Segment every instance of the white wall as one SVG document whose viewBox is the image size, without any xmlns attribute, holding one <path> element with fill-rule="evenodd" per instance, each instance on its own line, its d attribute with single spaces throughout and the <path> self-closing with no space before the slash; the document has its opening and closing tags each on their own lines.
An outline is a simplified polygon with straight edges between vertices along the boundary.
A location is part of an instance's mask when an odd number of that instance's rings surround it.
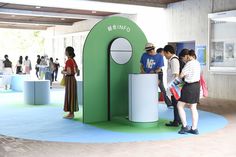
<svg viewBox="0 0 236 157">
<path fill-rule="evenodd" d="M 137 23 L 138 26 L 142 29 L 146 36 L 148 40 L 148 41 L 153 43 L 158 47 L 162 47 L 166 44 L 167 40 L 167 28 L 165 24 L 166 24 L 165 10 L 163 8 L 145 7 L 140 7 L 136 6 L 137 10 L 136 9 L 136 14 L 125 14 L 113 15 L 116 16 L 122 16 L 130 19 Z M 73 26 L 60 26 L 49 28 L 48 31 L 49 36 L 56 36 L 66 34 L 81 32 L 85 31 L 89 31 L 96 23 L 100 21 L 101 20 L 92 19 L 94 20 L 87 20 L 75 23 Z M 133 11 L 134 13 L 134 9 L 132 9 Z"/>
<path fill-rule="evenodd" d="M 163 47 L 167 42 L 186 41 L 191 41 L 195 40 L 197 45 L 208 45 L 208 19 L 207 17 L 209 13 L 229 10 L 236 9 L 236 0 L 186 0 L 186 1 L 170 4 L 167 9 L 164 9 L 148 7 L 143 10 L 137 7 L 137 15 L 128 15 L 123 14 L 121 15 L 129 18 L 138 24 L 139 26 L 144 32 L 149 42 L 153 42 L 157 47 Z M 207 79 L 209 90 L 209 96 L 215 98 L 220 98 L 227 99 L 236 100 L 234 93 L 236 85 L 236 75 L 229 75 L 212 73 L 208 71 L 208 65 L 203 69 L 206 80 Z M 62 36 L 85 31 L 89 31 L 99 20 L 85 20 L 87 21 L 82 21 L 75 24 L 71 27 L 64 27 L 60 26 L 53 28 L 48 29 L 49 36 Z M 48 42 L 48 50 L 50 51 L 51 44 L 52 43 Z M 54 56 L 58 53 L 64 53 L 63 49 L 61 52 L 54 52 Z M 62 39 L 61 42 L 62 45 Z"/>
<path fill-rule="evenodd" d="M 87 32 L 100 20 L 92 19 L 94 20 L 89 20 L 78 22 L 71 26 L 61 26 L 51 27 L 47 29 L 47 32 L 45 38 L 45 51 L 49 56 L 56 57 L 60 57 L 64 56 L 64 38 L 66 37 L 71 38 L 69 37 L 75 36 L 76 33 L 83 32 Z M 53 45 L 53 42 L 55 42 L 55 39 L 57 43 Z M 67 46 L 71 46 L 73 45 L 65 45 Z M 69 44 L 69 42 L 67 43 Z"/>
<path fill-rule="evenodd" d="M 167 40 L 168 38 L 167 33 L 168 35 L 166 24 L 166 12 L 164 9 L 160 8 L 148 8 L 146 9 L 137 13 L 137 18 L 136 22 L 137 24 L 142 30 L 145 34 L 149 42 L 152 42 L 157 48 L 165 46 L 168 40 Z"/>
<path fill-rule="evenodd" d="M 78 22 L 71 26 L 58 26 L 49 28 L 48 31 L 50 31 L 50 34 L 55 36 L 65 34 L 75 33 L 80 32 L 89 31 L 96 23 L 100 21 L 101 20 L 95 19 L 90 19 L 92 20 L 87 20 Z"/>
<path fill-rule="evenodd" d="M 77 61 L 81 69 L 82 69 L 82 50 L 84 41 L 84 37 L 88 36 L 87 35 L 86 31 L 87 32 L 91 30 L 94 25 L 100 21 L 101 20 L 93 19 L 89 19 L 91 20 L 87 20 L 75 23 L 73 26 L 62 26 L 52 27 L 47 30 L 47 33 L 45 45 L 45 51 L 48 55 L 49 56 L 54 58 L 58 57 L 61 64 L 64 59 L 64 54 L 65 44 L 64 40 L 66 37 L 71 38 L 69 37 L 80 36 L 81 40 L 78 42 L 79 46 L 80 49 L 76 49 L 75 45 L 74 47 L 77 54 L 76 61 Z M 132 20 L 138 24 L 138 25 L 144 32 L 147 37 L 148 41 L 153 43 L 158 47 L 163 47 L 166 43 L 167 39 L 165 22 L 165 17 L 163 16 L 165 13 L 164 9 L 160 8 L 135 6 L 135 7 L 130 10 L 136 11 L 135 10 L 135 8 L 137 8 L 136 13 L 138 14 L 125 14 L 113 15 L 116 16 L 120 16 L 128 18 Z M 53 45 L 53 41 L 54 43 L 56 39 L 56 44 Z M 72 45 L 66 45 L 69 46 L 74 46 Z"/>
<path fill-rule="evenodd" d="M 208 13 L 220 12 L 221 11 L 236 10 L 236 0 L 186 0 L 178 3 L 174 3 L 168 6 L 167 11 L 167 21 L 169 36 L 168 35 L 169 41 L 182 41 L 195 40 L 197 45 L 208 45 Z M 213 73 L 208 70 L 208 64 L 204 69 L 204 74 L 207 80 L 209 91 L 209 96 L 215 98 L 219 98 L 232 100 L 236 100 L 235 94 L 236 82 L 236 75 L 222 74 Z M 207 52 L 207 56 L 210 54 Z"/>
</svg>

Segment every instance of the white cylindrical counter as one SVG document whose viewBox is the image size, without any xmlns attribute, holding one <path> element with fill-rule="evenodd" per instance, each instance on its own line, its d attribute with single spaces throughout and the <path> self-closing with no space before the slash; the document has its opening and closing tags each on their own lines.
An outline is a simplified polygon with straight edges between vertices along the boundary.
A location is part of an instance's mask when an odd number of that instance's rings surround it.
<svg viewBox="0 0 236 157">
<path fill-rule="evenodd" d="M 129 74 L 129 120 L 135 122 L 154 122 L 158 121 L 158 75 L 156 74 Z"/>
</svg>

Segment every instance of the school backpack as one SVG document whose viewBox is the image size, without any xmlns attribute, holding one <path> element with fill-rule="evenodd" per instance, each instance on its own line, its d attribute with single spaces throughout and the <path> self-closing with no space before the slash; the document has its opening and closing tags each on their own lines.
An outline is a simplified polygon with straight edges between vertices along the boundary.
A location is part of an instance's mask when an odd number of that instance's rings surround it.
<svg viewBox="0 0 236 157">
<path fill-rule="evenodd" d="M 176 59 L 178 60 L 180 65 L 179 74 L 181 73 L 183 68 L 185 64 L 185 63 L 176 56 L 175 55 L 172 59 L 171 57 L 171 60 Z"/>
</svg>

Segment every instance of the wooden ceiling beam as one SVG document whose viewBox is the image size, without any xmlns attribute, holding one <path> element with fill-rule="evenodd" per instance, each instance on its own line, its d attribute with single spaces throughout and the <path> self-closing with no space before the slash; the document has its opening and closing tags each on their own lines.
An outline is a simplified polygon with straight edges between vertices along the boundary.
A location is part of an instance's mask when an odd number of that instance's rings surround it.
<svg viewBox="0 0 236 157">
<path fill-rule="evenodd" d="M 32 11 L 26 10 L 10 9 L 0 8 L 0 14 L 15 15 L 29 16 L 42 17 L 57 18 L 61 18 L 78 19 L 102 19 L 105 18 L 101 16 L 87 15 L 71 14 L 65 13 L 60 13 L 48 12 Z"/>
<path fill-rule="evenodd" d="M 31 20 L 27 20 L 11 19 L 1 19 L 0 17 L 0 23 L 19 24 L 35 25 L 39 25 L 52 26 L 61 25 L 65 26 L 69 26 L 73 25 L 73 23 L 59 22 L 55 22 L 41 21 Z"/>
<path fill-rule="evenodd" d="M 93 1 L 106 2 L 112 3 L 125 4 L 138 5 L 145 6 L 158 7 L 162 8 L 166 8 L 167 6 L 167 4 L 157 3 L 159 2 L 147 1 L 144 0 L 142 1 L 126 0 L 95 0 Z"/>
</svg>

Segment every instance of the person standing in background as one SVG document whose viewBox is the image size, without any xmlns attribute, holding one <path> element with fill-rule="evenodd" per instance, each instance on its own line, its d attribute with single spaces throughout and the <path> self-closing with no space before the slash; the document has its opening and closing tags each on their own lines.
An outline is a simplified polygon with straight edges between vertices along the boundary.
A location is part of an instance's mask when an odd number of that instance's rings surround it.
<svg viewBox="0 0 236 157">
<path fill-rule="evenodd" d="M 23 64 L 23 58 L 24 57 L 20 56 L 18 62 L 17 60 L 16 69 L 16 74 L 22 74 L 23 70 L 22 66 Z"/>
<path fill-rule="evenodd" d="M 26 74 L 30 74 L 30 72 L 32 69 L 31 62 L 28 58 L 28 56 L 26 56 L 24 61 L 25 71 Z"/>
<path fill-rule="evenodd" d="M 42 80 L 44 79 L 46 71 L 48 65 L 46 60 L 44 56 L 41 56 L 41 59 L 39 67 L 39 79 Z"/>
<path fill-rule="evenodd" d="M 64 75 L 65 79 L 65 94 L 64 107 L 64 111 L 69 113 L 68 115 L 63 118 L 67 118 L 70 119 L 74 118 L 74 112 L 78 111 L 79 110 L 77 96 L 77 82 L 75 76 L 77 72 L 78 67 L 74 59 L 73 58 L 75 57 L 74 48 L 72 47 L 67 47 L 65 50 L 65 54 L 67 57 L 64 70 L 61 73 Z"/>
<path fill-rule="evenodd" d="M 158 75 L 158 85 L 160 89 L 163 94 L 165 99 L 165 104 L 166 102 L 167 106 L 171 106 L 171 102 L 167 96 L 166 93 L 163 83 L 163 73 L 162 68 L 164 65 L 164 61 L 163 56 L 155 51 L 155 46 L 151 43 L 147 43 L 145 46 L 145 48 L 146 52 L 144 53 L 143 54 L 140 61 L 141 65 L 140 69 L 141 71 L 141 73 L 157 73 Z"/>
<path fill-rule="evenodd" d="M 55 81 L 57 81 L 58 72 L 60 65 L 58 61 L 58 59 L 57 57 L 54 63 L 54 67 L 55 67 L 53 74 L 54 72 Z"/>
<path fill-rule="evenodd" d="M 54 79 L 54 73 L 53 73 L 55 68 L 54 64 L 53 59 L 54 58 L 50 57 L 49 62 L 49 75 L 48 73 L 50 81 L 50 85 L 52 88 L 52 83 Z"/>
<path fill-rule="evenodd" d="M 161 67 L 161 70 L 158 72 L 159 84 L 158 84 L 161 91 L 163 95 L 165 103 L 166 103 L 167 107 L 173 106 L 172 105 L 172 103 L 168 96 L 167 97 L 165 86 L 164 88 L 163 75 L 163 71 Z M 164 65 L 164 59 L 163 55 L 164 57 L 164 52 L 163 48 L 158 48 L 156 51 L 156 53 L 162 57 L 163 63 L 163 67 Z"/>
<path fill-rule="evenodd" d="M 164 57 L 164 49 L 163 48 L 159 48 L 155 51 L 160 54 Z"/>
<path fill-rule="evenodd" d="M 45 69 L 45 80 L 49 80 L 50 81 L 50 85 L 52 88 L 52 73 L 53 69 L 52 71 L 53 63 L 53 58 L 52 57 L 50 58 L 49 59 L 48 65 Z"/>
<path fill-rule="evenodd" d="M 36 75 L 38 79 L 39 77 L 39 66 L 41 61 L 40 56 L 41 55 L 37 55 L 37 59 L 35 69 L 36 71 Z"/>
<path fill-rule="evenodd" d="M 4 56 L 5 60 L 3 62 L 4 67 L 3 70 L 3 83 L 5 86 L 5 90 L 9 89 L 8 88 L 8 85 L 12 84 L 11 83 L 11 76 L 13 73 L 12 64 L 13 63 L 9 60 L 8 55 L 6 55 Z"/>
</svg>

